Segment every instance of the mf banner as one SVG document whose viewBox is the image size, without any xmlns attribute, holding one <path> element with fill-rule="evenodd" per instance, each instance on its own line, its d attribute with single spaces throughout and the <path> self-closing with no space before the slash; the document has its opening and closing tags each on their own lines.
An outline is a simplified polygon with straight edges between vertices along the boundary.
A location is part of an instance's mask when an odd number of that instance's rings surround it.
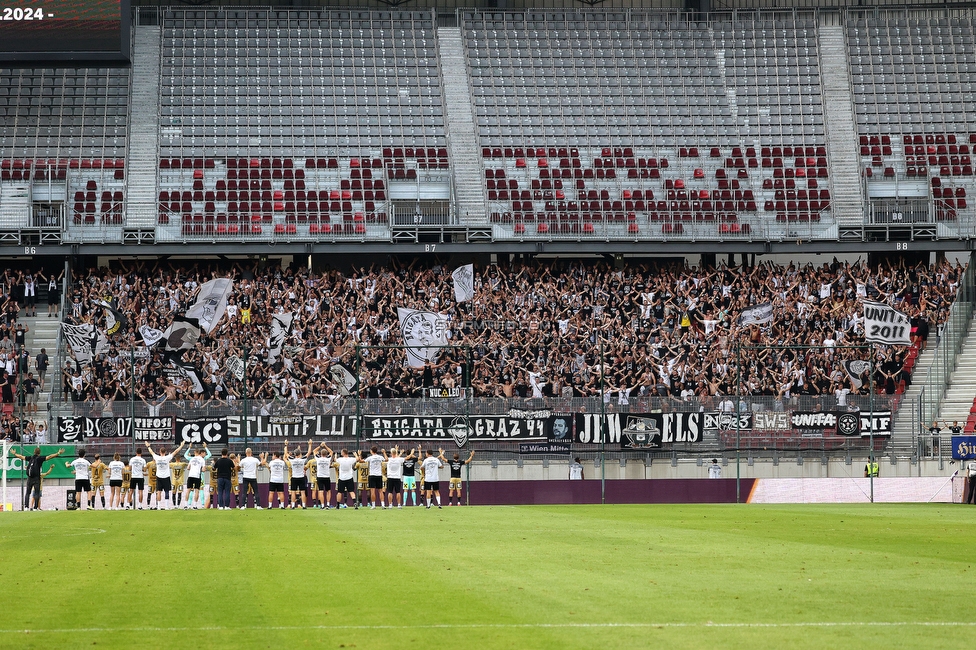
<svg viewBox="0 0 976 650">
<path fill-rule="evenodd" d="M 46 457 L 59 451 L 59 449 L 64 449 L 64 453 L 59 457 L 43 462 L 42 473 L 54 468 L 45 478 L 49 479 L 74 479 L 74 471 L 70 468 L 65 466 L 65 463 L 74 460 L 76 456 L 76 445 L 41 445 L 41 455 Z M 6 460 L 6 467 L 8 480 L 26 478 L 25 471 L 25 462 L 13 456 L 13 452 L 29 457 L 33 454 L 34 445 L 15 445 L 10 448 L 11 454 Z"/>
<path fill-rule="evenodd" d="M 575 414 L 575 442 L 586 444 L 599 444 L 604 443 L 616 445 L 625 450 L 642 449 L 653 449 L 676 443 L 695 443 L 700 441 L 702 437 L 704 414 L 699 412 L 670 412 L 666 413 L 610 413 L 603 415 L 596 413 Z"/>
</svg>

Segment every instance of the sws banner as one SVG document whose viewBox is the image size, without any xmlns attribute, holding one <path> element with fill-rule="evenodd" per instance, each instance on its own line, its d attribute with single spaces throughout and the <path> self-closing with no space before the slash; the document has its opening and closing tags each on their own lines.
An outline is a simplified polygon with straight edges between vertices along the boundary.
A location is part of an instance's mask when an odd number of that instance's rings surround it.
<svg viewBox="0 0 976 650">
<path fill-rule="evenodd" d="M 104 417 L 77 417 L 58 417 L 57 424 L 58 428 L 57 435 L 58 442 L 76 442 L 94 438 L 132 438 L 132 420 L 127 417 L 116 417 L 112 418 Z"/>
<path fill-rule="evenodd" d="M 627 450 L 640 449 L 656 449 L 666 444 L 699 442 L 702 438 L 703 412 L 669 412 L 667 413 L 610 413 L 603 415 L 596 413 L 576 414 L 575 432 L 574 441 L 583 444 L 619 444 L 621 449 Z"/>
</svg>

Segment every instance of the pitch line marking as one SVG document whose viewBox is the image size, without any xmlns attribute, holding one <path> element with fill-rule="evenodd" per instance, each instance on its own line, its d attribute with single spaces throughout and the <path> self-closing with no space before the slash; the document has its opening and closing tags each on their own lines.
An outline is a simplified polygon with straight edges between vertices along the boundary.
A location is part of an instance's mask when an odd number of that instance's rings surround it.
<svg viewBox="0 0 976 650">
<path fill-rule="evenodd" d="M 266 631 L 342 631 L 466 629 L 565 629 L 590 628 L 597 629 L 620 628 L 790 628 L 905 627 L 909 626 L 932 627 L 976 627 L 976 622 L 958 621 L 910 621 L 838 622 L 823 621 L 817 622 L 773 623 L 749 622 L 740 623 L 692 622 L 630 623 L 517 623 L 510 624 L 498 623 L 403 625 L 324 625 L 302 626 L 241 626 L 157 627 L 105 627 L 34 629 L 0 629 L 0 634 L 42 634 L 178 632 Z"/>
</svg>

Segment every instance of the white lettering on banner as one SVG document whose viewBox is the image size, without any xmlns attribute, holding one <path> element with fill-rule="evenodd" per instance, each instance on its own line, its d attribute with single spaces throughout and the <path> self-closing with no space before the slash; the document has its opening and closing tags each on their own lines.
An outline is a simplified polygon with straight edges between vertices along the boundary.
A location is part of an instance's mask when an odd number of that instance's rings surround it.
<svg viewBox="0 0 976 650">
<path fill-rule="evenodd" d="M 457 439 L 455 429 L 459 426 L 464 426 L 464 419 L 460 417 L 449 418 L 435 417 L 403 417 L 391 418 L 383 416 L 368 416 L 369 437 L 375 439 L 426 439 L 430 440 L 449 439 Z M 545 437 L 545 420 L 525 420 L 502 417 L 480 416 L 468 418 L 469 440 L 490 440 L 501 439 L 524 440 Z"/>
<path fill-rule="evenodd" d="M 201 425 L 197 423 L 189 423 L 184 425 L 181 431 L 181 439 L 185 442 L 191 443 L 212 442 L 218 441 L 223 439 L 223 427 L 218 421 Z"/>
<path fill-rule="evenodd" d="M 860 415 L 861 427 L 861 437 L 867 437 L 873 434 L 875 436 L 887 436 L 891 435 L 892 425 L 892 415 L 891 411 L 877 411 L 873 413 L 861 411 Z"/>
<path fill-rule="evenodd" d="M 753 414 L 753 429 L 767 431 L 780 431 L 787 430 L 792 428 L 789 415 L 784 412 L 757 412 Z"/>
<path fill-rule="evenodd" d="M 819 412 L 814 413 L 794 413 L 791 420 L 794 428 L 834 428 L 836 425 L 836 417 L 833 413 Z"/>
</svg>

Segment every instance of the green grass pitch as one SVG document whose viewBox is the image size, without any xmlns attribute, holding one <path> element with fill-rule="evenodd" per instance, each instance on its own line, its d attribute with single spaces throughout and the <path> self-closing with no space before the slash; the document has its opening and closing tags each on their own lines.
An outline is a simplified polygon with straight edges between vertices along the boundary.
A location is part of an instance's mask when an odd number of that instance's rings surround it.
<svg viewBox="0 0 976 650">
<path fill-rule="evenodd" d="M 971 606 L 976 510 L 961 505 L 755 506 L 663 506 L 567 506 L 406 508 L 402 511 L 56 512 L 0 514 L 0 647 L 5 648 L 634 648 L 709 648 L 968 647 L 974 619 Z"/>
</svg>

